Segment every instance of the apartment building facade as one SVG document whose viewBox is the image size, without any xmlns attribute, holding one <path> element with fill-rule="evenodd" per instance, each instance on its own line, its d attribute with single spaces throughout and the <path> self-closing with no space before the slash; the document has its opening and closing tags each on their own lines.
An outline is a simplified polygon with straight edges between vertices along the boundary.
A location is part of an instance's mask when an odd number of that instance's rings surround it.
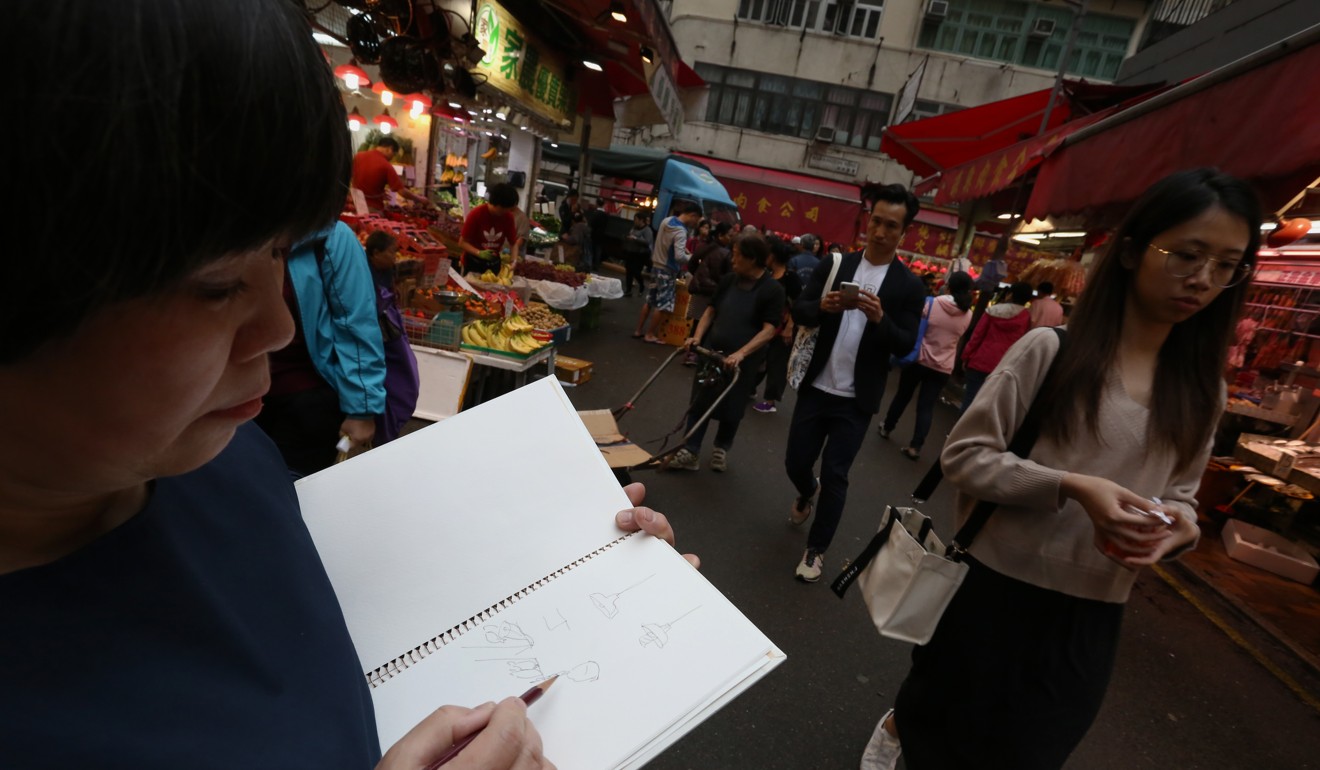
<svg viewBox="0 0 1320 770">
<path fill-rule="evenodd" d="M 624 102 L 620 107 L 614 143 L 660 147 L 768 168 L 795 171 L 842 182 L 913 182 L 913 174 L 880 153 L 881 132 L 897 119 L 912 120 L 1049 88 L 1054 80 L 1078 2 L 1061 0 L 674 0 L 668 6 L 670 24 L 683 57 L 709 85 L 684 95 L 685 119 L 677 135 Z M 1124 59 L 1137 50 L 1152 3 L 1147 0 L 1090 0 L 1077 34 L 1067 75 L 1095 82 L 1113 82 Z M 914 100 L 899 97 L 916 72 L 921 72 Z"/>
</svg>

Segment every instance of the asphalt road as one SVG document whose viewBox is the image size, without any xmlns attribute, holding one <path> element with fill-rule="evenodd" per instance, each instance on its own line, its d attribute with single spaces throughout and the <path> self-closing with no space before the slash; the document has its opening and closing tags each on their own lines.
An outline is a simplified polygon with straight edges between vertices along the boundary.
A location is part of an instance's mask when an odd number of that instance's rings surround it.
<svg viewBox="0 0 1320 770">
<path fill-rule="evenodd" d="M 792 574 L 804 548 L 805 532 L 786 525 L 793 492 L 781 465 L 794 396 L 790 393 L 777 414 L 765 415 L 748 410 L 724 475 L 706 469 L 713 430 L 707 437 L 701 472 L 638 473 L 648 488 L 648 503 L 674 522 L 680 549 L 701 555 L 704 574 L 789 655 L 783 665 L 652 763 L 651 768 L 855 768 L 877 718 L 888 708 L 907 669 L 911 646 L 879 637 L 855 591 L 843 601 L 833 596 L 825 580 L 811 586 L 795 581 Z M 1237 625 L 1244 644 L 1234 642 L 1160 575 L 1147 571 L 1129 601 L 1114 680 L 1095 726 L 1066 766 L 1075 770 L 1205 768 L 1320 768 L 1320 712 L 1247 652 L 1253 648 L 1306 694 L 1320 696 L 1320 677 L 1248 623 Z M 912 430 L 912 406 L 890 442 L 872 432 L 853 466 L 846 515 L 825 564 L 827 579 L 873 535 L 885 503 L 905 502 L 953 423 L 954 409 L 939 406 L 926 455 L 915 463 L 898 453 Z M 623 404 L 672 351 L 630 338 L 640 299 L 605 302 L 599 330 L 576 333 L 561 352 L 594 362 L 593 380 L 568 392 L 579 409 L 608 408 Z M 672 429 L 685 409 L 692 371 L 673 362 L 620 425 L 635 440 L 656 439 Z M 1234 610 L 1176 568 L 1167 574 L 1215 613 L 1235 623 Z M 943 535 L 951 532 L 951 493 L 944 487 L 926 506 Z"/>
</svg>

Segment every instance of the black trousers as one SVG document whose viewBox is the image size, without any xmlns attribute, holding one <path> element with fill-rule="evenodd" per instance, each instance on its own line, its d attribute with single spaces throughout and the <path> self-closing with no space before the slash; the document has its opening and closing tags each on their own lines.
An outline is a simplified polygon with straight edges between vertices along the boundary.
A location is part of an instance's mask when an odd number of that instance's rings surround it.
<svg viewBox="0 0 1320 770">
<path fill-rule="evenodd" d="M 886 430 L 892 432 L 909 403 L 913 395 L 917 393 L 917 408 L 913 436 L 909 446 L 915 449 L 921 449 L 932 425 L 934 408 L 939 399 L 940 393 L 950 377 L 948 373 L 939 372 L 916 363 L 912 363 L 900 369 L 898 388 L 891 402 L 883 424 Z"/>
<path fill-rule="evenodd" d="M 855 399 L 833 395 L 805 385 L 799 392 L 790 427 L 784 465 L 788 476 L 801 497 L 811 494 L 815 483 L 814 463 L 820 458 L 820 492 L 807 542 L 807 548 L 821 552 L 827 550 L 841 520 L 848 486 L 848 472 L 862 444 L 871 421 L 872 415 L 857 408 Z"/>
<path fill-rule="evenodd" d="M 692 435 L 685 443 L 685 447 L 694 454 L 699 454 L 710 421 L 717 421 L 718 425 L 714 442 L 715 447 L 727 450 L 731 449 L 742 419 L 745 414 L 749 394 L 753 393 L 755 386 L 752 374 L 760 364 L 756 361 L 746 361 L 741 365 L 738 381 L 714 410 L 710 419 L 696 428 Z M 687 421 L 687 430 L 692 430 L 696 423 L 715 402 L 725 386 L 704 386 L 696 381 L 700 374 L 699 370 L 694 376 L 691 397 L 691 405 Z"/>
<path fill-rule="evenodd" d="M 791 349 L 791 342 L 786 342 L 777 334 L 767 345 L 766 361 L 765 368 L 758 373 L 756 381 L 758 385 L 764 380 L 765 384 L 762 400 L 776 402 L 782 400 L 787 384 L 787 370 Z"/>
<path fill-rule="evenodd" d="M 296 393 L 265 398 L 262 411 L 255 421 L 277 445 L 289 469 L 297 476 L 309 475 L 332 465 L 336 458 L 340 427 L 344 419 L 336 392 L 327 385 L 323 387 Z"/>
<path fill-rule="evenodd" d="M 944 614 L 930 643 L 913 648 L 913 665 L 893 704 L 905 763 L 910 770 L 972 769 L 1058 770 L 1089 729 L 1098 712 L 1112 673 L 1124 605 L 1083 599 L 1018 581 L 969 559 L 969 573 Z"/>
<path fill-rule="evenodd" d="M 624 292 L 629 295 L 632 291 L 632 285 L 635 280 L 639 293 L 644 295 L 646 290 L 643 275 L 646 265 L 650 258 L 649 253 L 634 253 L 630 251 L 625 253 L 624 259 L 625 269 L 625 278 L 623 286 Z"/>
</svg>

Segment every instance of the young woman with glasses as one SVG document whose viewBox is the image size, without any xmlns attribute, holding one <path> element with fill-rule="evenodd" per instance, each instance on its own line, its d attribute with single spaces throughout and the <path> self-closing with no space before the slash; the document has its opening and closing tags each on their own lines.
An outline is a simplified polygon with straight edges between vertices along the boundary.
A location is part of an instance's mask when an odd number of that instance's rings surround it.
<svg viewBox="0 0 1320 770">
<path fill-rule="evenodd" d="M 1062 353 L 1054 330 L 1035 329 L 1010 349 L 948 439 L 942 458 L 946 476 L 958 488 L 957 517 L 961 526 L 979 499 L 999 504 L 970 547 L 969 571 L 929 644 L 917 648 L 893 709 L 881 719 L 863 757 L 862 768 L 893 768 L 901 749 L 910 770 L 951 767 L 1059 768 L 1084 736 L 1099 710 L 1113 666 L 1124 605 L 1140 568 L 1179 555 L 1198 541 L 1195 496 L 1225 397 L 1224 373 L 1227 351 L 1259 245 L 1260 206 L 1248 184 L 1209 168 L 1174 173 L 1151 187 L 1134 207 L 1097 263 L 1071 317 Z M 1041 435 L 1026 460 L 1006 450 L 1031 403 L 1045 398 Z M 1057 353 L 1060 357 L 1056 378 L 1046 390 L 1040 384 Z"/>
</svg>

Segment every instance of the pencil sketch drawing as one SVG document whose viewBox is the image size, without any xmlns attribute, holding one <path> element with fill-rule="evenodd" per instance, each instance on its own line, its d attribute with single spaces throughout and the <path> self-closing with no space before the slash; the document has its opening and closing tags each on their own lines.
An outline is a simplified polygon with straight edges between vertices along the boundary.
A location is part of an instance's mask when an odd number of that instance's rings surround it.
<svg viewBox="0 0 1320 770">
<path fill-rule="evenodd" d="M 684 613 L 678 617 L 664 624 L 642 624 L 643 633 L 639 640 L 640 646 L 645 647 L 653 644 L 658 648 L 663 648 L 668 642 L 670 629 L 680 620 L 700 608 L 700 605 Z"/>
<path fill-rule="evenodd" d="M 613 594 L 592 593 L 588 597 L 595 607 L 608 619 L 614 618 L 620 612 L 617 605 L 620 595 L 648 581 L 655 574 L 652 574 L 640 581 Z"/>
<path fill-rule="evenodd" d="M 535 647 L 534 639 L 522 630 L 518 624 L 509 622 L 502 622 L 498 624 L 486 624 L 482 629 L 484 643 L 468 644 L 462 645 L 469 649 L 496 649 L 509 651 L 513 654 L 519 654 Z"/>
</svg>

